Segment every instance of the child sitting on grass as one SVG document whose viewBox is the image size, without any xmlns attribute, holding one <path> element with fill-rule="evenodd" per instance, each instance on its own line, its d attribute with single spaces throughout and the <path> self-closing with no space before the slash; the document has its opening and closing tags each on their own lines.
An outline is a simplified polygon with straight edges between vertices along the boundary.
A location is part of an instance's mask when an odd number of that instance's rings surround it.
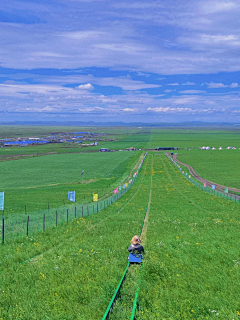
<svg viewBox="0 0 240 320">
<path fill-rule="evenodd" d="M 136 235 L 131 239 L 131 244 L 128 248 L 129 253 L 140 254 L 144 253 L 144 249 L 142 245 L 140 244 L 141 242 L 140 236 Z"/>
</svg>

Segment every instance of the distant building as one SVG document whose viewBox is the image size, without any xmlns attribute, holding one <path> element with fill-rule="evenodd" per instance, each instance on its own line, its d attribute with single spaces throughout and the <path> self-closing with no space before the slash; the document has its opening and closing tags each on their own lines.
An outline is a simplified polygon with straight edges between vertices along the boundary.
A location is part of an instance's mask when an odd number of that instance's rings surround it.
<svg viewBox="0 0 240 320">
<path fill-rule="evenodd" d="M 158 151 L 163 150 L 178 150 L 178 147 L 155 147 L 154 151 L 155 150 L 160 150 Z"/>
</svg>

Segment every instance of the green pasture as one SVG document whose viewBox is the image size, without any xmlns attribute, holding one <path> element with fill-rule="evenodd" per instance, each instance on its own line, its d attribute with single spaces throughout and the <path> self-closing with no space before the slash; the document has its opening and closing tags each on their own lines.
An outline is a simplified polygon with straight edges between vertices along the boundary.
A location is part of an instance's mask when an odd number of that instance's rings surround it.
<svg viewBox="0 0 240 320">
<path fill-rule="evenodd" d="M 3 319 L 70 319 L 101 319 L 127 265 L 127 247 L 132 236 L 139 233 L 145 213 L 151 186 L 151 203 L 145 243 L 145 255 L 141 279 L 136 319 L 215 319 L 238 319 L 240 314 L 240 304 L 237 298 L 240 292 L 239 279 L 239 249 L 240 245 L 239 234 L 239 204 L 225 200 L 201 191 L 182 176 L 178 169 L 163 154 L 149 153 L 138 178 L 131 189 L 116 202 L 99 213 L 82 219 L 75 219 L 67 224 L 20 240 L 16 240 L 2 248 L 0 252 L 0 306 Z M 140 269 L 136 266 L 131 266 L 122 291 L 110 319 L 129 319 L 136 289 L 139 282 Z"/>
<path fill-rule="evenodd" d="M 54 136 L 54 133 L 61 132 L 71 132 L 70 136 L 74 136 L 73 132 L 85 131 L 89 132 L 106 133 L 102 136 L 88 136 L 86 140 L 79 138 L 82 142 L 82 144 L 76 143 L 72 142 L 52 143 L 41 145 L 34 145 L 21 147 L 17 146 L 5 147 L 0 148 L 0 161 L 13 160 L 17 160 L 21 158 L 34 157 L 50 154 L 75 153 L 80 153 L 99 152 L 99 148 L 108 148 L 112 150 L 126 149 L 132 146 L 139 149 L 146 148 L 150 138 L 150 129 L 144 130 L 136 128 L 121 127 L 117 128 L 107 127 L 89 127 L 85 128 L 63 127 L 44 127 L 6 126 L 0 126 L 0 139 L 13 137 L 17 138 L 40 137 Z M 90 144 L 95 141 L 98 142 L 99 146 L 89 146 L 91 145 L 83 146 L 83 144 Z"/>
<path fill-rule="evenodd" d="M 139 159 L 142 152 L 127 152 L 95 153 L 67 154 L 57 154 L 11 161 L 0 162 L 0 169 L 1 175 L 0 186 L 0 190 L 5 192 L 5 214 L 25 213 L 25 204 L 28 213 L 39 210 L 47 209 L 49 204 L 50 208 L 56 208 L 72 204 L 67 199 L 68 191 L 76 191 L 76 203 L 86 203 L 92 201 L 92 193 L 98 193 L 100 198 L 111 192 L 128 177 L 131 171 Z M 84 182 L 83 180 L 82 171 L 84 169 Z"/>
<path fill-rule="evenodd" d="M 145 248 L 147 252 L 144 264 L 139 300 L 139 308 L 137 319 L 211 319 L 217 317 L 221 319 L 238 319 L 240 314 L 240 305 L 236 296 L 240 294 L 239 277 L 239 248 L 240 244 L 239 235 L 239 205 L 208 194 L 201 191 L 184 178 L 176 167 L 165 156 L 154 156 L 153 183 L 151 209 L 148 225 L 147 240 Z"/>
<path fill-rule="evenodd" d="M 15 239 L 1 246 L 0 255 L 0 320 L 17 319 L 33 320 L 38 319 L 79 319 L 87 320 L 101 319 L 127 265 L 127 248 L 133 235 L 138 234 L 143 220 L 151 191 L 151 203 L 145 243 L 145 255 L 141 278 L 136 319 L 162 319 L 166 320 L 185 319 L 240 319 L 239 287 L 240 247 L 239 233 L 240 221 L 238 204 L 204 192 L 188 181 L 162 152 L 149 152 L 139 176 L 129 191 L 116 202 L 99 212 L 86 217 L 74 219 L 67 224 L 48 229 L 42 233 L 29 234 L 28 238 Z M 33 147 L 38 153 L 23 159 L 0 162 L 0 191 L 5 191 L 5 216 L 24 216 L 25 204 L 28 214 L 46 209 L 50 203 L 50 209 L 75 207 L 67 201 L 67 192 L 76 190 L 77 204 L 92 202 L 92 193 L 97 193 L 104 198 L 126 179 L 144 151 L 100 153 L 68 144 L 58 144 L 53 154 L 44 155 L 47 151 L 44 146 Z M 100 145 L 115 150 L 128 148 L 179 147 L 177 151 L 179 160 L 193 166 L 201 177 L 238 189 L 240 144 L 239 130 L 200 129 L 114 128 L 97 129 L 107 132 L 114 141 L 102 141 Z M 110 319 L 129 319 L 136 289 L 139 283 L 140 270 L 139 266 L 131 266 L 127 277 Z M 218 149 L 208 151 L 197 149 L 209 145 Z M 226 150 L 227 146 L 235 146 L 238 150 Z M 24 153 L 27 149 L 18 148 L 20 155 Z M 0 152 L 9 152 L 4 148 L 0 148 Z M 86 128 L 86 131 L 98 131 L 95 129 Z M 80 131 L 85 129 L 76 128 L 71 131 Z M 84 169 L 84 184 L 81 174 Z M 226 149 L 218 150 L 219 145 Z M 62 147 L 64 152 L 57 152 Z"/>
<path fill-rule="evenodd" d="M 0 139 L 14 137 L 21 137 L 19 138 L 25 137 L 46 136 L 51 135 L 58 132 L 80 132 L 84 131 L 89 132 L 95 132 L 99 133 L 103 132 L 112 135 L 116 134 L 125 135 L 125 131 L 131 133 L 139 131 L 139 128 L 120 127 L 104 127 L 96 126 L 98 127 L 90 126 L 92 127 L 86 126 L 87 127 L 80 126 L 82 127 L 76 126 L 52 126 L 30 125 L 0 125 Z"/>
<path fill-rule="evenodd" d="M 10 319 L 98 319 L 102 317 L 127 263 L 127 254 L 126 249 L 133 234 L 139 233 L 148 200 L 151 167 L 147 160 L 138 178 L 131 189 L 118 201 L 99 213 L 83 219 L 76 219 L 69 223 L 54 229 L 32 236 L 2 247 L 0 254 L 0 300 L 1 318 Z"/>
<path fill-rule="evenodd" d="M 240 179 L 240 169 L 239 165 L 240 157 L 240 149 L 232 150 L 233 149 L 227 150 L 202 150 L 194 149 L 192 150 L 182 150 L 176 151 L 178 154 L 177 158 L 182 162 L 192 166 L 200 176 L 211 181 L 230 187 L 236 188 L 240 188 L 239 177 Z"/>
<path fill-rule="evenodd" d="M 224 130 L 207 128 L 203 129 L 189 128 L 180 128 L 178 129 L 151 129 L 151 147 L 168 147 L 191 148 L 198 148 L 203 146 L 218 147 L 220 146 L 224 147 L 231 146 L 240 147 L 240 129 Z"/>
</svg>

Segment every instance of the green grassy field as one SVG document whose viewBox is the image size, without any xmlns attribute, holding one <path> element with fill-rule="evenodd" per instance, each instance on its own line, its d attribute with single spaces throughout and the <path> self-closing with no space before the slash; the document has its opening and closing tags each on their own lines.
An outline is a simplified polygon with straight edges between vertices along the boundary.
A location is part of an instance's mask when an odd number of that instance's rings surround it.
<svg viewBox="0 0 240 320">
<path fill-rule="evenodd" d="M 144 229 L 145 239 L 144 246 L 146 252 L 141 277 L 136 319 L 162 319 L 166 320 L 185 319 L 240 319 L 239 287 L 239 224 L 239 204 L 206 193 L 189 182 L 162 152 L 149 152 L 139 176 L 134 184 L 126 194 L 117 201 L 103 210 L 88 217 L 75 219 L 66 224 L 23 238 L 13 240 L 0 248 L 0 319 L 85 319 L 101 319 L 127 265 L 127 248 L 133 235 L 139 233 L 151 193 L 150 212 Z M 90 199 L 92 192 L 102 187 L 103 196 L 127 176 L 139 159 L 142 151 L 135 152 L 59 154 L 30 158 L 22 160 L 1 162 L 1 188 L 5 188 L 13 197 L 6 199 L 6 206 L 11 202 L 24 213 L 24 203 L 31 198 L 27 207 L 33 211 L 36 206 L 45 206 L 49 201 L 56 206 L 64 206 L 69 188 L 76 187 L 78 201 Z M 144 145 L 148 147 L 161 146 L 175 146 L 184 148 L 177 151 L 180 160 L 193 166 L 199 174 L 208 179 L 234 187 L 238 187 L 239 170 L 237 166 L 239 150 L 207 151 L 197 150 L 201 146 L 232 145 L 238 147 L 239 136 L 237 131 L 153 129 L 149 130 L 131 131 L 126 137 L 124 129 L 118 135 L 118 141 L 108 143 L 114 150 L 114 143 L 127 146 Z M 110 319 L 130 319 L 135 292 L 139 282 L 140 271 L 138 266 L 131 266 Z M 84 169 L 88 183 L 81 184 L 76 173 Z M 83 169 L 79 168 L 80 158 L 85 165 Z M 35 174 L 39 166 L 42 170 Z M 9 176 L 9 172 L 13 172 L 14 176 Z M 19 171 L 23 175 L 20 179 Z"/>
<path fill-rule="evenodd" d="M 141 172 L 137 182 L 121 199 L 100 213 L 83 219 L 77 219 L 66 225 L 21 241 L 16 242 L 3 248 L 0 253 L 1 261 L 1 271 L 0 304 L 2 311 L 1 315 L 5 319 L 14 319 L 18 318 L 29 319 L 97 319 L 101 318 L 127 262 L 127 256 L 123 254 L 131 236 L 139 231 L 145 213 L 145 209 L 148 199 L 145 189 L 149 188 L 150 168 L 146 163 Z M 28 262 L 22 263 L 31 257 L 36 257 Z M 21 279 L 21 288 L 19 291 L 19 279 Z"/>
<path fill-rule="evenodd" d="M 125 180 L 140 157 L 141 151 L 138 152 L 128 152 L 96 153 L 51 155 L 14 161 L 10 161 L 0 162 L 1 178 L 0 189 L 5 191 L 5 214 L 16 213 L 24 213 L 25 209 L 25 205 L 27 205 L 27 212 L 34 212 L 32 211 L 47 209 L 49 204 L 51 208 L 56 208 L 70 204 L 67 199 L 68 191 L 76 191 L 76 203 L 84 203 L 92 201 L 92 193 L 98 193 L 100 197 L 113 190 L 119 184 Z M 82 183 L 83 177 L 80 175 L 84 169 L 84 183 Z"/>
<path fill-rule="evenodd" d="M 235 188 L 240 188 L 239 179 L 240 174 L 239 167 L 240 154 L 240 150 L 207 150 L 194 150 L 188 151 L 190 150 L 181 150 L 178 152 L 178 158 L 179 160 L 192 166 L 197 172 L 200 176 L 211 181 L 224 185 Z"/>
<path fill-rule="evenodd" d="M 240 312 L 240 306 L 236 297 L 239 293 L 238 275 L 239 241 L 238 233 L 239 225 L 239 205 L 210 195 L 200 191 L 195 186 L 191 185 L 169 161 L 166 157 L 155 157 L 153 181 L 151 212 L 148 227 L 146 248 L 147 252 L 140 294 L 140 309 L 138 319 L 209 319 L 218 316 L 219 319 L 238 319 Z"/>
<path fill-rule="evenodd" d="M 153 178 L 151 205 L 145 244 L 145 256 L 138 301 L 139 305 L 136 315 L 136 319 L 209 319 L 218 316 L 218 319 L 237 319 L 240 312 L 240 306 L 237 297 L 240 292 L 238 281 L 239 255 L 239 205 L 205 193 L 189 183 L 164 155 L 148 155 L 138 181 L 124 197 L 100 213 L 83 219 L 77 219 L 68 224 L 11 244 L 1 249 L 1 306 L 4 319 L 20 318 L 27 319 L 38 319 L 40 314 L 42 319 L 101 319 L 115 290 L 127 263 L 127 247 L 133 234 L 138 234 L 149 198 L 149 190 L 152 174 Z M 134 290 L 137 286 L 139 271 L 135 266 L 131 271 L 124 287 L 127 293 L 121 304 L 116 304 L 115 314 L 121 319 L 129 319 L 134 295 Z M 30 258 L 34 258 L 27 263 L 21 263 Z M 119 213 L 114 215 L 123 205 L 123 209 Z M 153 171 L 151 167 L 151 157 L 153 161 Z M 22 284 L 19 290 L 19 278 Z"/>
</svg>

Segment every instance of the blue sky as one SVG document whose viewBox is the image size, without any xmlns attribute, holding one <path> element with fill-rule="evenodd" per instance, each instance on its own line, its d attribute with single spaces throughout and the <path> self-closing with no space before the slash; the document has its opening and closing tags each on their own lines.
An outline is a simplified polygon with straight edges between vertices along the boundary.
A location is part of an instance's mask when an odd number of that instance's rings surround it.
<svg viewBox="0 0 240 320">
<path fill-rule="evenodd" d="M 0 122 L 9 121 L 88 121 L 159 122 L 205 121 L 214 122 L 240 122 L 240 1 L 198 1 L 157 1 L 145 0 L 137 1 L 93 0 L 62 0 L 52 1 L 42 0 L 16 1 L 8 0 L 1 4 L 0 17 Z"/>
</svg>

